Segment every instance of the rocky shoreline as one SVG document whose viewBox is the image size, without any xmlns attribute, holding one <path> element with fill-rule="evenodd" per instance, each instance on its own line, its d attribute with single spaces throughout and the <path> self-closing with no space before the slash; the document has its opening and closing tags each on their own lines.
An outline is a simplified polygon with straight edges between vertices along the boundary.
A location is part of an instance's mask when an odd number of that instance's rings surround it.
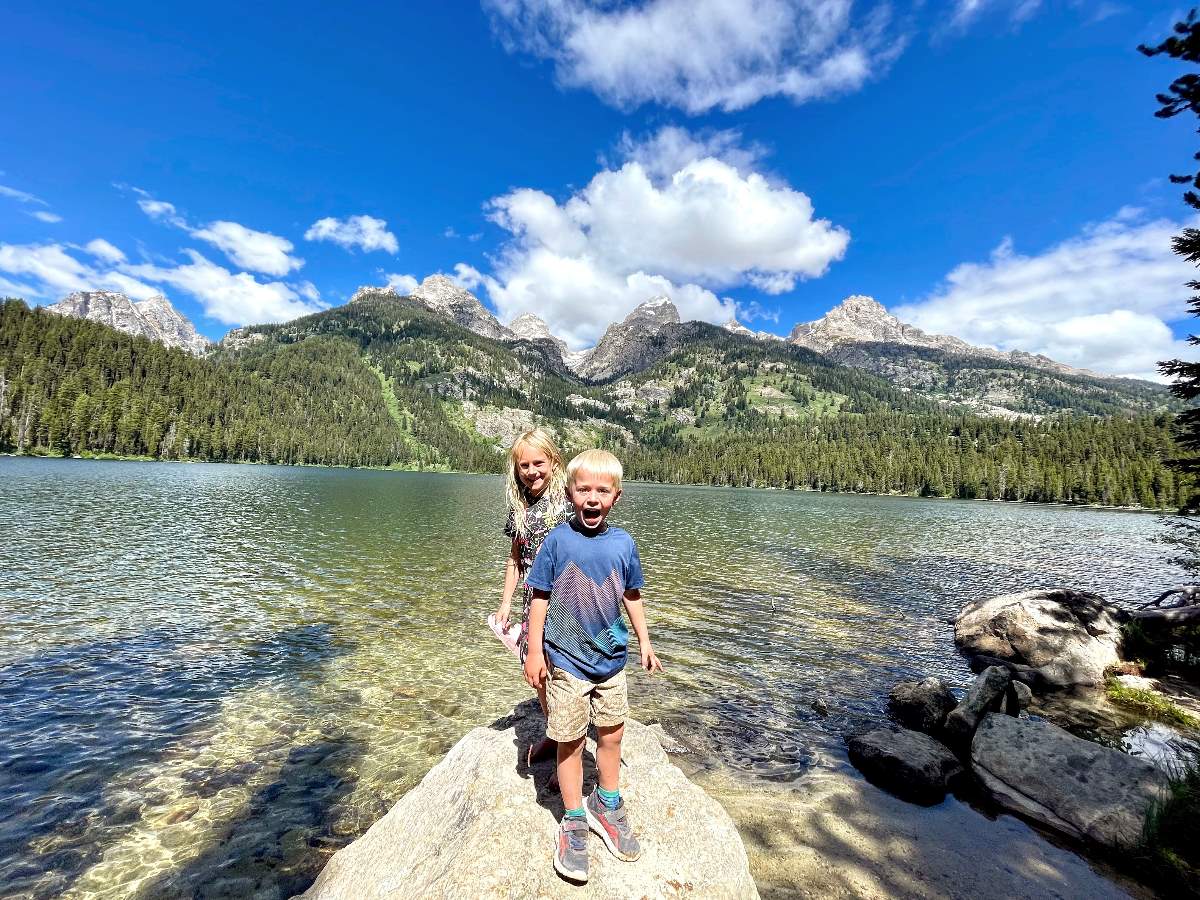
<svg viewBox="0 0 1200 900">
<path fill-rule="evenodd" d="M 868 780 L 903 799 L 924 805 L 940 803 L 947 793 L 969 784 L 998 806 L 1071 841 L 1085 851 L 1144 851 L 1149 818 L 1170 793 L 1173 761 L 1132 754 L 1088 740 L 1027 711 L 1038 699 L 1046 702 L 1039 710 L 1103 703 L 1102 689 L 1118 678 L 1142 685 L 1158 685 L 1157 681 L 1119 674 L 1138 665 L 1122 658 L 1126 624 L 1149 617 L 1177 620 L 1178 614 L 1128 613 L 1092 594 L 1060 589 L 1006 595 L 968 604 L 955 620 L 955 642 L 979 674 L 961 701 L 936 678 L 897 684 L 889 695 L 889 713 L 894 723 L 872 726 L 847 736 L 850 759 Z"/>
<path fill-rule="evenodd" d="M 1036 714 L 1059 699 L 1097 690 L 1114 667 L 1120 669 L 1121 612 L 1097 596 L 1068 591 L 1034 591 L 968 604 L 956 621 L 956 642 L 980 673 L 961 699 L 937 678 L 898 683 L 889 696 L 889 723 L 878 723 L 846 736 L 850 763 L 828 760 L 791 785 L 767 788 L 716 770 L 679 769 L 667 755 L 689 752 L 659 727 L 629 722 L 621 781 L 648 853 L 636 864 L 619 863 L 592 841 L 592 883 L 581 889 L 558 879 L 547 861 L 561 802 L 549 785 L 552 762 L 525 767 L 522 750 L 541 736 L 542 720 L 536 704 L 528 700 L 489 728 L 475 728 L 365 835 L 336 854 L 304 897 L 308 900 L 384 897 L 758 897 L 842 896 L 853 897 L 1150 897 L 1154 891 L 1107 867 L 1103 852 L 1137 847 L 1147 814 L 1168 783 L 1160 764 L 1074 735 Z"/>
</svg>

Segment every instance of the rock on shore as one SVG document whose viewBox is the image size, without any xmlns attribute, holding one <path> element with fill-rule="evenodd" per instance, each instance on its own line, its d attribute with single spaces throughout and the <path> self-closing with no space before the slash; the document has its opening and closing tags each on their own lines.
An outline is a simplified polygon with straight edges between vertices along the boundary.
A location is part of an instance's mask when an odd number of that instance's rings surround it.
<svg viewBox="0 0 1200 900">
<path fill-rule="evenodd" d="M 594 836 L 589 842 L 591 881 L 581 888 L 562 881 L 552 869 L 551 854 L 562 803 L 546 784 L 553 766 L 549 761 L 527 770 L 523 762 L 526 747 L 540 736 L 543 723 L 535 705 L 527 703 L 491 728 L 474 728 L 404 797 L 362 837 L 334 855 L 313 886 L 302 896 L 307 900 L 394 900 L 474 897 L 601 898 L 635 897 L 758 898 L 743 845 L 732 820 L 720 805 L 692 783 L 668 759 L 653 731 L 632 720 L 627 723 L 620 786 L 644 852 L 636 863 L 620 862 Z M 585 792 L 594 786 L 594 745 L 590 739 L 585 758 Z"/>
<path fill-rule="evenodd" d="M 1151 803 L 1161 796 L 1167 783 L 1164 775 L 1152 762 L 1077 738 L 1049 722 L 1014 718 L 993 713 L 985 716 L 976 733 L 970 750 L 974 772 L 1002 806 L 1045 824 L 1066 835 L 1111 847 L 1126 847 L 1136 844 Z"/>
<path fill-rule="evenodd" d="M 958 647 L 969 655 L 989 657 L 1010 664 L 1018 671 L 1029 670 L 1048 686 L 1062 688 L 1078 685 L 1093 686 L 1102 685 L 1105 670 L 1119 662 L 1121 611 L 1097 595 L 1067 589 L 1034 590 L 968 603 L 955 621 L 955 640 Z"/>
</svg>

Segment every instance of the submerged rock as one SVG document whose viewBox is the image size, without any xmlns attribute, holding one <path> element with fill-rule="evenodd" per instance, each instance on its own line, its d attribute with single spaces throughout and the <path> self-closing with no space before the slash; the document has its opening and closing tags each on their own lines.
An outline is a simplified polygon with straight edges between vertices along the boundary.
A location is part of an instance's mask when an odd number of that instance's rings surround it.
<svg viewBox="0 0 1200 900">
<path fill-rule="evenodd" d="M 930 677 L 917 681 L 906 681 L 897 683 L 889 693 L 888 710 L 892 717 L 904 727 L 930 734 L 940 731 L 947 715 L 957 704 L 956 698 L 944 681 L 935 677 Z"/>
<path fill-rule="evenodd" d="M 1049 686 L 1063 688 L 1075 685 L 1096 686 L 1103 684 L 1105 670 L 1119 662 L 1120 628 L 1125 614 L 1097 595 L 1065 589 L 1029 591 L 968 603 L 955 621 L 955 641 L 960 649 L 971 655 L 983 655 L 1020 666 L 1030 666 Z"/>
<path fill-rule="evenodd" d="M 847 742 L 850 760 L 869 781 L 903 799 L 926 805 L 940 802 L 964 770 L 956 757 L 943 745 L 927 735 L 914 731 L 888 726 L 852 735 Z"/>
<path fill-rule="evenodd" d="M 525 705 L 495 727 L 473 729 L 406 795 L 362 837 L 334 855 L 304 898 L 308 900 L 349 900 L 484 897 L 592 898 L 637 897 L 758 898 L 743 845 L 732 820 L 720 805 L 692 783 L 668 759 L 655 733 L 633 720 L 627 721 L 620 786 L 644 854 L 632 864 L 615 859 L 595 835 L 589 842 L 591 878 L 583 888 L 560 880 L 553 870 L 551 857 L 562 802 L 546 785 L 552 766 L 546 762 L 529 771 L 523 764 L 525 749 L 541 728 L 540 719 Z M 585 791 L 592 790 L 594 744 L 590 740 L 585 755 Z"/>
<path fill-rule="evenodd" d="M 1001 805 L 1071 837 L 1113 847 L 1127 847 L 1138 843 L 1149 806 L 1164 793 L 1167 778 L 1153 763 L 1076 737 L 1046 721 L 992 714 L 985 717 L 974 736 L 970 754 L 975 774 Z"/>
</svg>

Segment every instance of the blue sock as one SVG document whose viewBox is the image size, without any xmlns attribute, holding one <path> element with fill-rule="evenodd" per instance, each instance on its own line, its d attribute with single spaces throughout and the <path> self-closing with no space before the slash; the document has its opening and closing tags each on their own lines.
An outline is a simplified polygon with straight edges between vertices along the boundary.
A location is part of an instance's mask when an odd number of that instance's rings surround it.
<svg viewBox="0 0 1200 900">
<path fill-rule="evenodd" d="M 619 790 L 615 791 L 607 791 L 597 785 L 597 792 L 601 800 L 607 808 L 613 810 L 617 809 L 620 804 L 620 794 Z"/>
<path fill-rule="evenodd" d="M 581 819 L 585 818 L 585 812 L 583 807 L 576 809 L 571 809 L 565 810 L 564 818 L 573 819 Z"/>
</svg>

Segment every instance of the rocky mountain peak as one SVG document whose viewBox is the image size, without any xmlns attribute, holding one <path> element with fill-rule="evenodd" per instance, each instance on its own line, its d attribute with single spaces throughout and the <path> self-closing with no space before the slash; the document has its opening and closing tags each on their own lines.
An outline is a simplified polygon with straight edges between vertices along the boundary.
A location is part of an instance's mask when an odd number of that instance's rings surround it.
<svg viewBox="0 0 1200 900">
<path fill-rule="evenodd" d="M 797 324 L 789 336 L 789 342 L 824 352 L 844 342 L 883 342 L 913 344 L 930 346 L 935 343 L 920 330 L 907 325 L 888 313 L 884 307 L 870 296 L 854 295 L 847 298 L 815 322 Z"/>
<path fill-rule="evenodd" d="M 669 324 L 677 324 L 681 321 L 678 309 L 667 295 L 658 295 L 641 303 L 625 317 L 621 324 L 626 325 L 636 324 L 642 327 L 651 327 L 657 329 Z"/>
<path fill-rule="evenodd" d="M 547 339 L 566 346 L 564 341 L 554 336 L 546 322 L 536 315 L 529 313 L 525 313 L 515 318 L 508 326 L 513 335 L 519 339 L 532 340 Z"/>
<path fill-rule="evenodd" d="M 197 333 L 193 324 L 175 309 L 166 297 L 160 295 L 135 303 L 123 293 L 108 291 L 78 291 L 44 308 L 53 313 L 100 323 L 131 335 L 144 337 L 198 356 L 206 352 L 210 345 L 209 341 Z"/>
<path fill-rule="evenodd" d="M 669 297 L 660 294 L 641 303 L 620 322 L 610 325 L 597 345 L 591 350 L 579 355 L 574 363 L 567 361 L 576 372 L 586 378 L 602 380 L 636 370 L 646 360 L 650 341 L 663 328 L 681 323 L 677 309 Z"/>
<path fill-rule="evenodd" d="M 363 285 L 358 287 L 350 299 L 350 303 L 358 302 L 369 297 L 385 296 L 397 299 L 400 295 L 392 286 Z"/>
<path fill-rule="evenodd" d="M 497 340 L 511 339 L 512 333 L 501 325 L 479 300 L 469 291 L 456 285 L 448 276 L 437 274 L 426 277 L 411 296 L 417 299 L 431 310 L 454 320 L 459 324 L 480 335 Z"/>
<path fill-rule="evenodd" d="M 1064 365 L 1043 356 L 1014 351 L 1007 352 L 969 344 L 958 337 L 928 333 L 893 316 L 872 297 L 855 294 L 847 298 L 815 322 L 797 324 L 788 338 L 789 342 L 825 354 L 855 345 L 877 343 L 930 349 L 952 354 L 976 356 L 1016 363 L 1065 374 L 1093 376 L 1096 374 Z M 837 361 L 845 363 L 848 357 L 835 355 Z M 853 362 L 859 369 L 865 366 Z"/>
</svg>

